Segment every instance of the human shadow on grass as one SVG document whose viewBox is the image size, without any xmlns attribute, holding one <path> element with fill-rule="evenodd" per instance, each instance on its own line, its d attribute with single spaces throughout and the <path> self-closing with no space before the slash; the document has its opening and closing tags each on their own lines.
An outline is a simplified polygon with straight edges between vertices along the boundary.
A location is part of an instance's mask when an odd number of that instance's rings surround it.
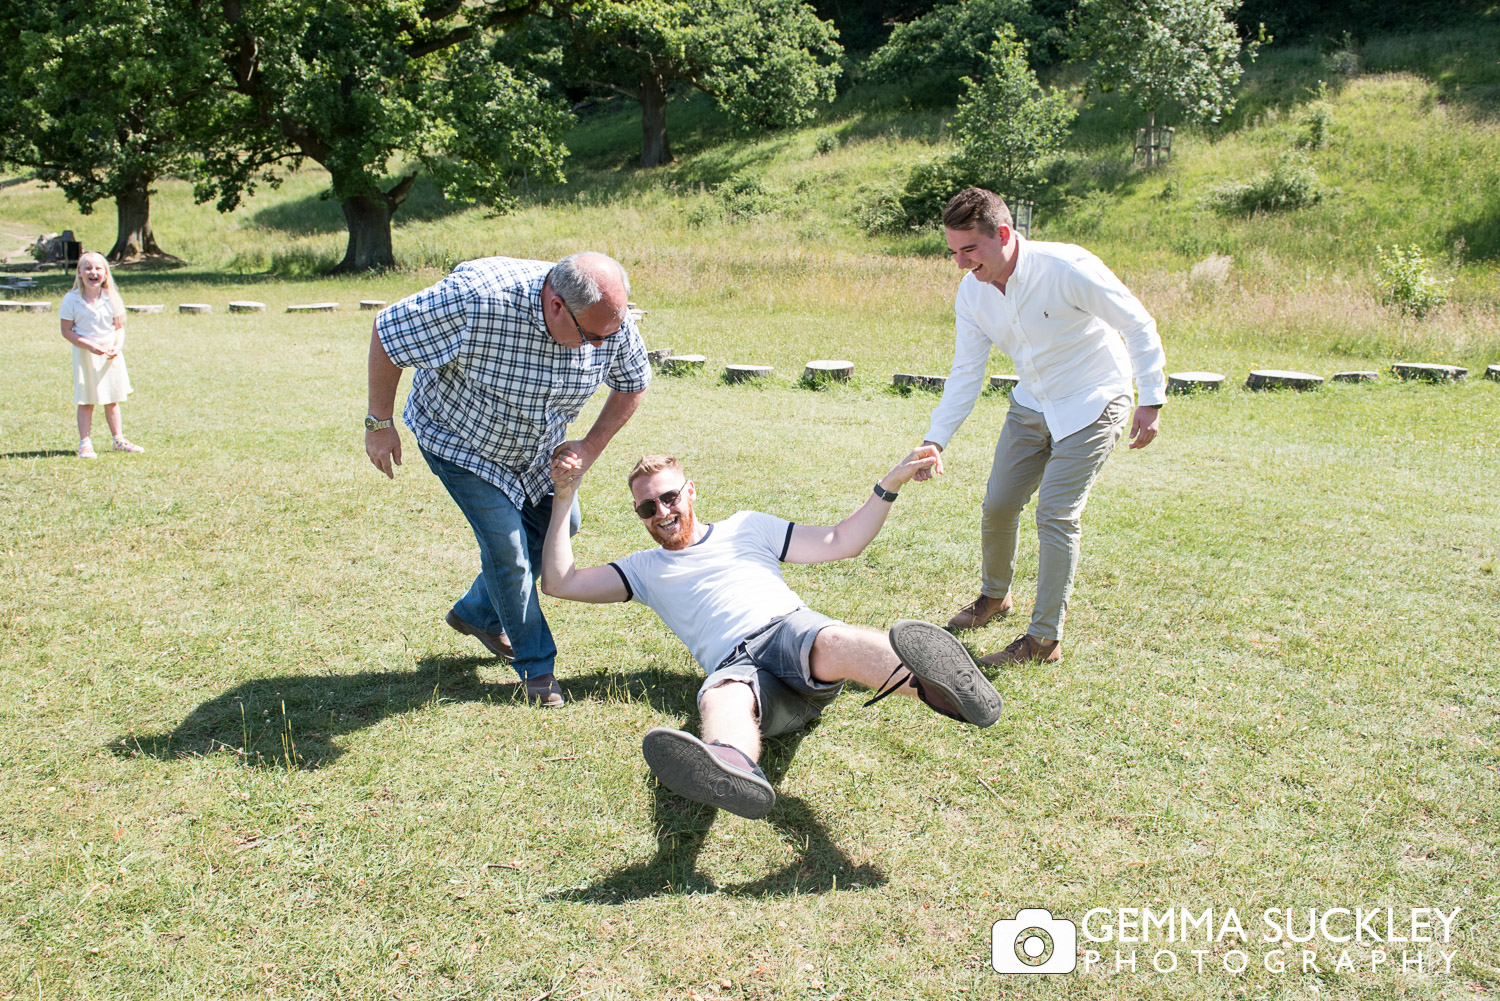
<svg viewBox="0 0 1500 1001">
<path fill-rule="evenodd" d="M 74 458 L 77 454 L 72 450 L 49 449 L 6 453 L 0 454 L 0 460 L 11 459 L 32 459 L 65 457 Z"/>
<path fill-rule="evenodd" d="M 814 893 L 879 886 L 887 882 L 886 874 L 874 866 L 856 864 L 832 839 L 812 808 L 801 798 L 780 792 L 766 821 L 775 826 L 789 845 L 798 846 L 788 864 L 751 882 L 722 886 L 697 869 L 697 861 L 719 812 L 716 808 L 683 799 L 648 777 L 653 796 L 651 815 L 657 842 L 656 854 L 649 861 L 628 866 L 591 884 L 547 894 L 546 899 L 584 901 L 615 904 L 655 896 L 713 892 L 732 896 L 759 897 Z M 774 786 L 781 783 L 804 736 L 816 729 L 817 723 L 800 731 L 764 740 L 761 767 Z"/>
<path fill-rule="evenodd" d="M 147 756 L 166 761 L 221 753 L 232 753 L 251 766 L 314 770 L 332 762 L 344 752 L 340 738 L 423 706 L 454 702 L 525 703 L 524 690 L 512 674 L 505 680 L 481 680 L 478 669 L 509 676 L 510 666 L 490 658 L 444 657 L 422 660 L 415 671 L 369 672 L 345 675 L 281 675 L 247 681 L 197 706 L 170 732 L 129 732 L 107 746 L 123 757 Z M 698 682 L 690 677 L 652 666 L 634 672 L 576 677 L 559 681 L 568 700 L 643 700 L 661 713 L 683 715 L 692 708 Z"/>
</svg>

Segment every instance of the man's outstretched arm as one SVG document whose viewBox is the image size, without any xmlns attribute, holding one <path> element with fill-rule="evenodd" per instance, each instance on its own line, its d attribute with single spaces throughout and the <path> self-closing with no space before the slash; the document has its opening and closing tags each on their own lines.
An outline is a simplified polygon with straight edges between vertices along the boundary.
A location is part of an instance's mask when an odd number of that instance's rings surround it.
<svg viewBox="0 0 1500 1001">
<path fill-rule="evenodd" d="M 554 458 L 551 469 L 554 486 L 552 512 L 543 549 L 541 583 L 541 590 L 550 596 L 582 602 L 603 603 L 627 601 L 629 595 L 624 583 L 616 570 L 607 566 L 582 569 L 576 567 L 572 548 L 569 521 L 572 504 L 586 467 L 578 455 L 568 452 Z"/>
<path fill-rule="evenodd" d="M 852 557 L 862 552 L 882 529 L 892 504 L 892 499 L 883 499 L 873 490 L 871 496 L 855 511 L 835 526 L 819 526 L 797 525 L 793 531 L 785 562 L 801 564 L 826 562 Z M 935 445 L 926 442 L 909 454 L 879 480 L 878 485 L 881 491 L 893 495 L 921 472 L 930 469 L 941 473 L 939 450 Z"/>
</svg>

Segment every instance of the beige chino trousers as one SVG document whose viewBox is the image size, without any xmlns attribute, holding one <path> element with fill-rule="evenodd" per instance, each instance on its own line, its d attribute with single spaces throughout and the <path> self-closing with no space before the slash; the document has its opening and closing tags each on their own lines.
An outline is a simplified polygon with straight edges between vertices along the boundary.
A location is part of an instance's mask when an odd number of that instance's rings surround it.
<svg viewBox="0 0 1500 1001">
<path fill-rule="evenodd" d="M 1020 514 L 1035 492 L 1037 496 L 1036 522 L 1040 550 L 1037 577 L 1037 592 L 1028 634 L 1043 640 L 1060 640 L 1081 544 L 1081 517 L 1092 485 L 1124 431 L 1131 411 L 1131 398 L 1122 396 L 1110 403 L 1096 421 L 1058 441 L 1053 440 L 1042 413 L 1012 402 L 1000 433 L 982 510 L 982 594 L 1001 599 L 1010 589 L 1016 562 Z"/>
</svg>

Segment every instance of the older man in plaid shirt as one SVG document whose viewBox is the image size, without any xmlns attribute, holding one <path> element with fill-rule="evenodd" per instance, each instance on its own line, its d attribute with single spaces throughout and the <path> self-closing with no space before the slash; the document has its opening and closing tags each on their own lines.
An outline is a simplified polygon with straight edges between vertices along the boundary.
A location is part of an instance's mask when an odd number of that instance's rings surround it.
<svg viewBox="0 0 1500 1001">
<path fill-rule="evenodd" d="M 650 368 L 643 342 L 627 311 L 628 280 L 622 267 L 606 255 L 585 251 L 556 263 L 493 257 L 463 263 L 441 282 L 383 310 L 375 321 L 368 361 L 369 413 L 366 419 L 366 452 L 373 464 L 390 478 L 401 461 L 401 442 L 392 418 L 402 368 L 416 368 L 402 419 L 415 437 L 423 455 L 468 520 L 480 545 L 481 573 L 445 619 L 453 629 L 476 638 L 495 655 L 511 658 L 532 702 L 551 707 L 564 704 L 554 673 L 556 646 L 538 603 L 536 581 L 553 499 L 549 465 L 554 455 L 572 454 L 587 468 L 631 417 L 650 380 Z M 602 381 L 611 390 L 603 409 L 584 438 L 566 442 L 566 430 Z M 575 498 L 570 522 L 576 532 L 579 516 Z"/>
</svg>

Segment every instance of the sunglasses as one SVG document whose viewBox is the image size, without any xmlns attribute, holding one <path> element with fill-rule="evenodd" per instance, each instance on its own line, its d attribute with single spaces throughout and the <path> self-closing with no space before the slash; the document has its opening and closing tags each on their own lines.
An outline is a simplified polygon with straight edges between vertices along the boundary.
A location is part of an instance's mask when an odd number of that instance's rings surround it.
<svg viewBox="0 0 1500 1001">
<path fill-rule="evenodd" d="M 682 486 L 663 493 L 654 498 L 644 500 L 634 506 L 634 511 L 640 519 L 649 519 L 656 515 L 658 504 L 665 509 L 670 509 L 675 505 L 686 486 L 686 481 Z"/>
<path fill-rule="evenodd" d="M 580 337 L 584 341 L 591 344 L 600 344 L 621 331 L 622 327 L 617 327 L 609 333 L 601 336 L 593 335 L 582 328 L 577 317 L 564 301 L 559 298 L 562 302 Z"/>
</svg>

